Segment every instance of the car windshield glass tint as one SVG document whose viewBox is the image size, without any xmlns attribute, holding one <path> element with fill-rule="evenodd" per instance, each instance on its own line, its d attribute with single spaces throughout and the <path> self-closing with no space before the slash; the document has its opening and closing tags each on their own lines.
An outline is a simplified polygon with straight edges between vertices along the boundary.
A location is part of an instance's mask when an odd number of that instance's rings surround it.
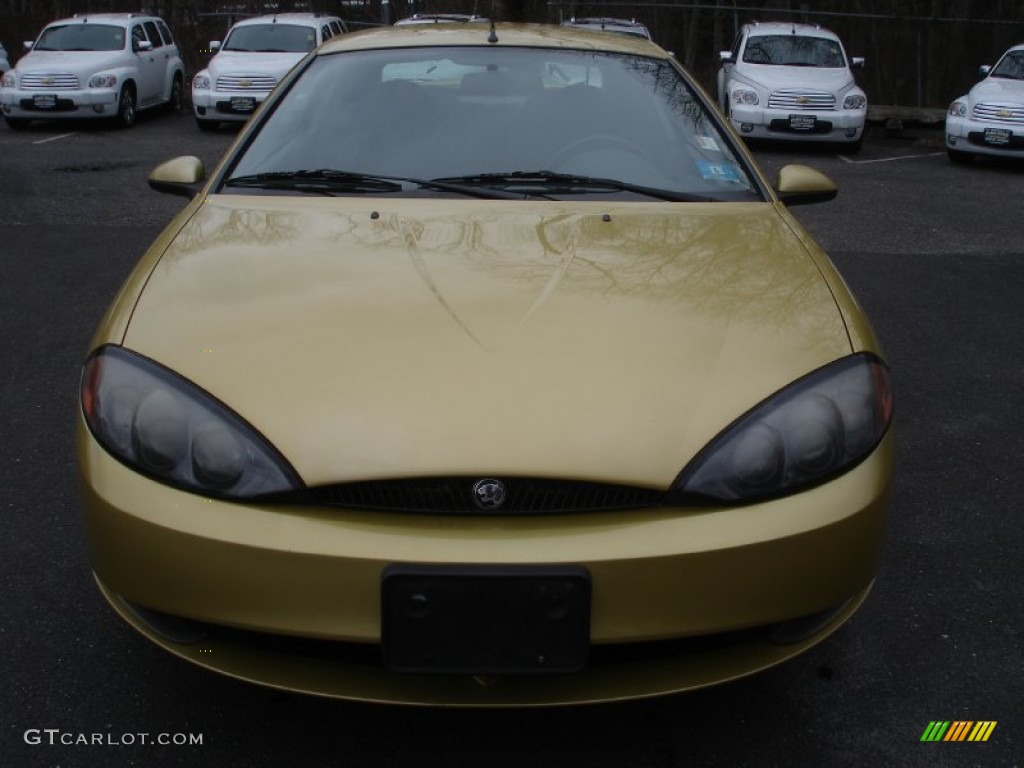
<svg viewBox="0 0 1024 768">
<path fill-rule="evenodd" d="M 674 199 L 759 200 L 762 194 L 748 169 L 690 85 L 670 62 L 633 55 L 551 49 L 426 47 L 346 52 L 318 57 L 299 77 L 254 135 L 226 179 L 311 169 L 428 180 L 462 180 L 466 184 L 534 195 L 609 196 Z M 565 176 L 597 178 L 601 184 L 566 183 Z M 517 173 L 529 173 L 530 183 L 525 183 Z"/>
<path fill-rule="evenodd" d="M 222 49 L 229 51 L 262 52 L 307 52 L 313 50 L 316 44 L 315 30 L 311 27 L 283 24 L 269 24 L 249 25 L 236 28 L 231 32 Z"/>
<path fill-rule="evenodd" d="M 1009 79 L 1024 80 L 1024 50 L 1018 50 L 1007 53 L 991 73 L 991 77 L 1005 78 Z"/>
<path fill-rule="evenodd" d="M 125 29 L 119 26 L 84 23 L 49 27 L 43 32 L 33 49 L 39 51 L 107 51 L 122 50 L 125 46 Z"/>
<path fill-rule="evenodd" d="M 767 35 L 750 37 L 742 54 L 745 63 L 787 66 L 795 66 L 833 68 L 841 68 L 845 66 L 845 60 L 840 44 L 834 40 L 800 35 Z"/>
</svg>

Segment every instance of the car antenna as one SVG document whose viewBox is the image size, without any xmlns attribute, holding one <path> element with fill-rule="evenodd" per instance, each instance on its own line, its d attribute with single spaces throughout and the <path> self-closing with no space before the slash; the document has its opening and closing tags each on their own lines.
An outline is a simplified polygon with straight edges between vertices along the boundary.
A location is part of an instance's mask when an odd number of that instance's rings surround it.
<svg viewBox="0 0 1024 768">
<path fill-rule="evenodd" d="M 487 42 L 493 44 L 498 42 L 498 37 L 496 33 L 495 22 L 495 5 L 494 0 L 492 0 L 491 4 L 490 23 L 490 27 Z"/>
</svg>

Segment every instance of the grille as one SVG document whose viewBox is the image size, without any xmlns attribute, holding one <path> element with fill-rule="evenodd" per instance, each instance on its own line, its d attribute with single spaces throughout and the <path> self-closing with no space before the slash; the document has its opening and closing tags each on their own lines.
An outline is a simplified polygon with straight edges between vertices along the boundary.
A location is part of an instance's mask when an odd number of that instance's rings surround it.
<svg viewBox="0 0 1024 768">
<path fill-rule="evenodd" d="M 1016 105 L 1005 105 L 981 103 L 976 105 L 973 110 L 973 117 L 975 120 L 1019 124 L 1024 125 L 1024 106 Z"/>
<path fill-rule="evenodd" d="M 21 78 L 21 85 L 23 89 L 55 91 L 60 90 L 74 90 L 79 88 L 79 81 L 76 75 L 64 73 L 56 74 L 24 74 Z"/>
<path fill-rule="evenodd" d="M 606 511 L 658 506 L 666 500 L 666 494 L 662 491 L 618 485 L 528 478 L 503 478 L 505 501 L 495 509 L 483 509 L 474 502 L 474 487 L 481 477 L 450 477 L 446 478 L 422 478 L 360 482 L 309 489 L 315 501 L 325 505 L 365 510 L 415 513 L 505 515 L 510 514 L 547 514 Z"/>
<path fill-rule="evenodd" d="M 821 92 L 798 90 L 782 90 L 771 93 L 767 107 L 772 108 L 815 111 L 828 110 L 834 110 L 836 102 L 834 94 L 826 92 Z"/>
<path fill-rule="evenodd" d="M 270 91 L 275 87 L 277 80 L 273 77 L 265 75 L 223 75 L 217 78 L 217 90 L 242 91 Z"/>
</svg>

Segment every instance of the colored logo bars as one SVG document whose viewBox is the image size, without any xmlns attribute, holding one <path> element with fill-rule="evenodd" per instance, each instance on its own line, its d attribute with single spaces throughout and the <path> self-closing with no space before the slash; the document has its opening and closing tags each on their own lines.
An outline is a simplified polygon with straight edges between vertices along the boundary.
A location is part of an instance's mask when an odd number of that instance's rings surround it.
<svg viewBox="0 0 1024 768">
<path fill-rule="evenodd" d="M 936 742 L 940 741 L 955 742 L 961 742 L 965 741 L 980 742 L 987 741 L 997 725 L 997 721 L 930 721 L 920 739 L 923 742 Z"/>
</svg>

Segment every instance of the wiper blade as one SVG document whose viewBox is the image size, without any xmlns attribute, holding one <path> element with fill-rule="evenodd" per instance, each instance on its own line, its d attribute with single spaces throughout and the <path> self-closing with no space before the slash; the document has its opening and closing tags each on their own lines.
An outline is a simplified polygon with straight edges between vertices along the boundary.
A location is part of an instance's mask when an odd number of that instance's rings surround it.
<svg viewBox="0 0 1024 768">
<path fill-rule="evenodd" d="M 549 193 L 555 193 L 559 190 L 577 191 L 583 189 L 632 192 L 657 199 L 673 202 L 720 202 L 719 198 L 639 185 L 614 179 L 540 170 L 542 171 L 526 171 L 485 173 L 456 177 L 448 177 L 431 180 L 434 182 L 506 186 L 536 186 Z"/>
<path fill-rule="evenodd" d="M 367 175 L 327 169 L 280 171 L 266 172 L 230 178 L 223 183 L 228 187 L 243 187 L 317 192 L 329 194 L 335 191 L 388 193 L 400 191 L 403 187 L 398 183 Z"/>
<path fill-rule="evenodd" d="M 402 191 L 409 185 L 455 193 L 461 195 L 487 199 L 520 199 L 521 195 L 432 180 L 427 180 L 405 177 L 375 175 L 331 169 L 266 172 L 230 178 L 223 183 L 229 187 L 247 187 L 267 189 L 282 189 L 331 194 L 336 191 L 385 194 Z"/>
</svg>

